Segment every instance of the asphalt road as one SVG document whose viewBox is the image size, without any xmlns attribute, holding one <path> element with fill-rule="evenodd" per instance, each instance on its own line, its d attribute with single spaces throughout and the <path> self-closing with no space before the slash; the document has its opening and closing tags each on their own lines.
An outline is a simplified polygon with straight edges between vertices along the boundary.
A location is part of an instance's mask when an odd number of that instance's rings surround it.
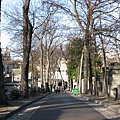
<svg viewBox="0 0 120 120">
<path fill-rule="evenodd" d="M 86 105 L 86 101 L 81 99 L 81 100 L 74 97 L 66 93 L 67 94 L 63 93 L 57 94 L 54 93 L 37 102 L 36 106 L 37 108 L 37 110 L 30 116 L 29 120 L 106 120 L 106 119 L 102 114 L 98 112 L 92 107 L 87 104 Z M 38 106 L 40 107 L 37 107 Z"/>
</svg>

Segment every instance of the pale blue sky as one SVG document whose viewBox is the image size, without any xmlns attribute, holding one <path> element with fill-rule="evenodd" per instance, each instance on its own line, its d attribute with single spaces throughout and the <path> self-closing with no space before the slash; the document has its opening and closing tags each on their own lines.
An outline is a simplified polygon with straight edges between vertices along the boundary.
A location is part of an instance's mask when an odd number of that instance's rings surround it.
<svg viewBox="0 0 120 120">
<path fill-rule="evenodd" d="M 20 4 L 24 1 L 22 0 L 2 0 L 2 9 L 5 8 L 9 8 L 11 4 L 11 6 L 13 6 L 18 7 L 16 5 Z M 1 46 L 3 47 L 7 47 L 9 44 L 10 40 L 10 36 L 6 33 L 2 31 L 1 32 Z M 116 11 L 117 15 L 116 13 L 116 17 L 118 17 L 118 13 Z M 21 8 L 22 10 L 22 5 Z M 4 22 L 3 20 L 2 22 Z M 2 18 L 1 19 L 2 21 Z M 6 21 L 5 20 L 5 22 L 6 22 Z M 69 24 L 70 24 L 70 23 L 69 22 Z M 2 25 L 1 24 L 1 26 L 2 26 Z"/>
<path fill-rule="evenodd" d="M 1 10 L 3 10 L 7 8 L 7 9 L 11 6 L 15 6 L 21 3 L 23 0 L 2 0 L 1 5 Z M 1 30 L 1 46 L 4 48 L 8 46 L 10 41 L 10 36 L 5 32 Z M 3 13 L 1 13 L 1 29 L 2 27 L 3 22 L 4 22 L 2 18 L 4 17 L 2 17 Z M 6 22 L 6 21 L 5 20 L 5 22 Z"/>
</svg>

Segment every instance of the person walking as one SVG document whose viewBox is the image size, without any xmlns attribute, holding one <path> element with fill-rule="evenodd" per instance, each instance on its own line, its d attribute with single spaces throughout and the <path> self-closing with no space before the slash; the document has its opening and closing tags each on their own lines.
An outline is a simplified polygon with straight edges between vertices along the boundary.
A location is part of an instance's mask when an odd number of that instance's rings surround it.
<svg viewBox="0 0 120 120">
<path fill-rule="evenodd" d="M 58 93 L 58 86 L 55 87 L 55 92 Z"/>
</svg>

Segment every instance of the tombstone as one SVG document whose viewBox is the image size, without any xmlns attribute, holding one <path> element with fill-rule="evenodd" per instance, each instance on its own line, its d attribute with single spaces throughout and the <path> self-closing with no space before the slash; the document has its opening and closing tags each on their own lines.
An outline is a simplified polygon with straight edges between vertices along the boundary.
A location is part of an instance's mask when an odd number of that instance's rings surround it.
<svg viewBox="0 0 120 120">
<path fill-rule="evenodd" d="M 120 88 L 117 86 L 120 86 L 120 63 L 116 62 L 114 62 L 110 64 L 109 67 L 109 74 L 108 81 L 110 88 L 110 96 L 111 96 L 115 97 L 115 93 L 115 91 L 119 93 L 116 93 L 117 96 L 116 97 L 117 97 L 119 98 L 120 96 L 119 97 L 120 93 Z"/>
<path fill-rule="evenodd" d="M 120 85 L 118 85 L 118 99 L 120 99 Z"/>
</svg>

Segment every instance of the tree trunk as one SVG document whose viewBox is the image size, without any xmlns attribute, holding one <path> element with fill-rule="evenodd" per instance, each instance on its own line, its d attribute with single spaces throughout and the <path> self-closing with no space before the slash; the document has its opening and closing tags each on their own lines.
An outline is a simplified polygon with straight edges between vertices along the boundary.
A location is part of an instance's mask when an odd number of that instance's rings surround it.
<svg viewBox="0 0 120 120">
<path fill-rule="evenodd" d="M 102 46 L 103 60 L 103 68 L 104 66 L 103 76 L 105 87 L 104 85 L 104 90 L 106 98 L 107 100 L 108 98 L 108 86 L 107 75 L 106 66 L 107 68 L 106 61 L 106 55 L 104 46 L 104 42 L 102 36 L 102 29 L 101 18 L 101 14 L 100 16 L 100 27 L 101 31 L 100 29 L 100 35 L 99 35 L 101 42 Z"/>
<path fill-rule="evenodd" d="M 117 41 L 115 37 L 115 44 L 116 48 L 115 49 L 117 60 L 117 62 L 120 62 L 119 49 L 119 43 L 118 45 Z"/>
<path fill-rule="evenodd" d="M 22 80 L 23 88 L 25 93 L 25 97 L 28 98 L 28 79 L 29 65 L 29 59 L 31 47 L 32 36 L 33 28 L 31 24 L 28 16 L 29 8 L 30 0 L 25 0 L 25 2 L 23 8 L 23 58 L 22 73 Z"/>
<path fill-rule="evenodd" d="M 92 63 L 90 50 L 89 48 L 89 54 L 88 52 L 89 56 L 89 94 L 93 95 L 92 94 L 92 91 L 91 93 L 92 89 L 92 65 L 91 61 Z"/>
<path fill-rule="evenodd" d="M 46 90 L 48 93 L 49 89 L 49 71 L 50 65 L 49 56 L 49 52 L 47 51 L 46 55 L 47 53 L 47 59 L 46 72 Z"/>
<path fill-rule="evenodd" d="M 42 43 L 42 39 L 39 40 L 40 46 L 40 69 L 41 81 L 41 88 L 43 92 L 44 87 L 43 74 L 43 52 Z"/>
<path fill-rule="evenodd" d="M 2 57 L 1 50 L 1 41 L 0 43 L 0 105 L 6 105 L 7 104 L 5 94 L 4 80 L 3 69 Z M 0 2 L 0 25 L 1 23 L 1 0 Z M 1 32 L 0 35 L 1 37 Z"/>
<path fill-rule="evenodd" d="M 35 78 L 34 71 L 34 64 L 33 66 L 34 62 L 34 57 L 32 51 L 31 54 L 31 65 L 32 77 L 31 75 L 32 83 L 32 88 L 34 88 L 34 76 Z"/>
<path fill-rule="evenodd" d="M 88 48 L 86 44 L 87 42 L 86 38 L 84 41 L 84 85 L 85 83 L 84 88 L 84 93 L 87 93 L 87 91 L 88 85 L 87 87 L 88 83 Z"/>
<path fill-rule="evenodd" d="M 89 63 L 88 61 L 89 59 L 89 51 L 88 53 L 89 47 L 89 32 L 90 22 L 88 19 L 85 32 L 84 46 L 84 75 L 85 89 L 85 93 L 89 92 L 87 91 L 88 89 L 88 69 L 89 65 L 88 67 Z"/>
<path fill-rule="evenodd" d="M 87 6 L 87 14 L 86 18 L 87 16 L 86 26 L 84 34 L 85 38 L 84 39 L 84 75 L 85 85 L 86 83 L 85 88 L 85 93 L 88 93 L 89 88 L 88 90 L 89 85 L 88 87 L 88 80 L 90 85 L 91 87 L 91 80 L 92 82 L 91 78 L 92 80 L 91 76 L 92 78 L 91 73 L 91 65 L 90 50 L 90 34 L 91 36 L 90 31 L 91 27 L 90 29 L 91 25 L 90 27 L 92 21 L 91 17 L 93 13 L 92 8 L 92 4 L 90 0 L 87 5 L 87 3 L 86 2 Z M 89 81 L 88 79 L 89 76 Z M 88 69 L 89 67 L 89 71 Z"/>
<path fill-rule="evenodd" d="M 6 100 L 5 93 L 4 81 L 3 70 L 2 58 L 1 49 L 1 44 L 0 47 L 0 105 L 4 105 L 8 104 Z"/>
<path fill-rule="evenodd" d="M 79 93 L 82 93 L 82 86 L 81 88 L 82 84 L 82 72 L 83 60 L 83 51 L 82 49 L 81 61 L 80 59 L 80 63 L 79 67 L 80 65 L 79 70 L 79 79 L 78 77 L 79 81 Z"/>
<path fill-rule="evenodd" d="M 94 62 L 93 60 L 94 73 L 95 84 L 94 87 L 95 89 L 94 90 L 96 97 L 98 96 L 98 92 L 97 81 L 97 76 L 96 65 L 96 61 L 97 55 L 96 57 L 97 52 L 96 43 L 95 36 L 93 34 L 94 46 L 94 60 L 93 58 Z M 93 31 L 93 33 L 94 33 L 94 32 Z"/>
</svg>

